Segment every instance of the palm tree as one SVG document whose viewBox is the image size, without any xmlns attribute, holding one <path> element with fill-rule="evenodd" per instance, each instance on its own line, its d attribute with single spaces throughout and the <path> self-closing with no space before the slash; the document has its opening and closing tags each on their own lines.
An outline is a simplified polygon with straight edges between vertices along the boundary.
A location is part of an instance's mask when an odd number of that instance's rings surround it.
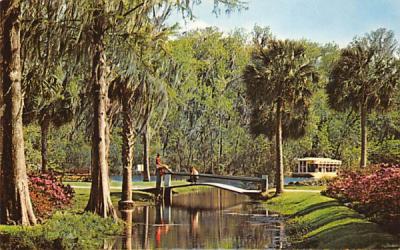
<svg viewBox="0 0 400 250">
<path fill-rule="evenodd" d="M 361 122 L 361 155 L 360 166 L 365 167 L 367 163 L 367 131 L 366 122 L 368 113 L 375 109 L 383 110 L 387 110 L 391 105 L 395 88 L 400 78 L 400 72 L 398 62 L 394 55 L 397 48 L 397 44 L 393 32 L 382 29 L 374 31 L 362 38 L 357 38 L 346 48 L 342 50 L 340 57 L 333 67 L 330 73 L 330 78 L 326 88 L 328 95 L 328 101 L 331 108 L 340 111 L 351 109 L 356 112 L 360 112 Z"/>
<path fill-rule="evenodd" d="M 289 138 L 296 138 L 304 135 L 306 122 L 308 117 L 308 109 L 312 93 L 312 83 L 315 83 L 318 79 L 316 71 L 312 63 L 307 58 L 305 52 L 305 47 L 300 42 L 288 40 L 277 40 L 266 37 L 267 33 L 260 39 L 255 39 L 256 43 L 256 48 L 253 52 L 250 64 L 246 66 L 244 73 L 244 79 L 246 86 L 247 97 L 252 111 L 251 115 L 250 126 L 251 132 L 256 135 L 263 134 L 269 137 L 275 135 L 276 157 L 276 195 L 280 195 L 284 190 L 283 173 L 284 175 L 282 145 L 282 137 Z"/>
</svg>

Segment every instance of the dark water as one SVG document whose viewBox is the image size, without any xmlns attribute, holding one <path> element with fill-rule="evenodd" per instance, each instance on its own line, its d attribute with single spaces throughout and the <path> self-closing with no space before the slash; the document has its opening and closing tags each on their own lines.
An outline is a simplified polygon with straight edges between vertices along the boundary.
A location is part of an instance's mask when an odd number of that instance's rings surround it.
<svg viewBox="0 0 400 250">
<path fill-rule="evenodd" d="M 245 248 L 258 249 L 287 247 L 284 230 L 284 226 L 280 217 L 274 214 L 270 214 L 261 204 L 250 201 L 247 197 L 216 189 L 212 189 L 208 192 L 194 193 L 174 197 L 172 206 L 159 205 L 138 207 L 130 211 L 121 211 L 121 217 L 128 221 L 125 231 L 125 236 L 112 239 L 108 242 L 108 248 L 119 249 L 134 249 L 175 248 L 185 249 L 198 248 Z"/>
</svg>

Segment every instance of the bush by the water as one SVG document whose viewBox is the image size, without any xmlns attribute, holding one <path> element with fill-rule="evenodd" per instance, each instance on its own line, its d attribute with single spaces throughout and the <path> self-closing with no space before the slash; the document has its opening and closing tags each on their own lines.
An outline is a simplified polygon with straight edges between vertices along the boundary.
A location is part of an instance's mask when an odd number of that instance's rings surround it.
<svg viewBox="0 0 400 250">
<path fill-rule="evenodd" d="M 291 182 L 287 183 L 290 185 L 303 186 L 325 186 L 331 181 L 335 178 L 333 177 L 327 176 L 323 176 L 323 177 L 315 179 L 311 179 L 302 181 Z"/>
<path fill-rule="evenodd" d="M 350 202 L 354 208 L 365 214 L 369 217 L 381 223 L 387 223 L 391 225 L 395 228 L 400 226 L 400 165 L 388 164 L 380 164 L 374 165 L 363 171 L 351 171 L 341 173 L 338 178 L 330 182 L 325 193 L 329 196 L 340 200 L 344 202 Z"/>
<path fill-rule="evenodd" d="M 106 239 L 113 235 L 121 234 L 124 224 L 120 221 L 114 221 L 112 218 L 104 219 L 92 213 L 85 213 L 81 215 L 66 213 L 61 213 L 57 212 L 43 224 L 37 225 L 32 227 L 12 226 L 8 226 L 0 227 L 0 249 L 103 249 Z"/>
<path fill-rule="evenodd" d="M 74 190 L 68 185 L 63 185 L 53 174 L 49 173 L 50 174 L 44 174 L 32 176 L 29 177 L 29 184 L 30 194 L 35 212 L 38 217 L 47 217 L 51 215 L 56 209 L 60 209 L 70 204 L 74 195 Z"/>
</svg>

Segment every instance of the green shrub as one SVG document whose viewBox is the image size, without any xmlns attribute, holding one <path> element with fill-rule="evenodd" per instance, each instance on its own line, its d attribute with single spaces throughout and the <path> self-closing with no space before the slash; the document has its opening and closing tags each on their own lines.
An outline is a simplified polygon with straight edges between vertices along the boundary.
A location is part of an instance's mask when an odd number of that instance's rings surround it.
<svg viewBox="0 0 400 250">
<path fill-rule="evenodd" d="M 400 140 L 386 140 L 381 144 L 373 145 L 370 150 L 369 155 L 369 160 L 373 163 L 385 163 L 400 164 Z"/>
<path fill-rule="evenodd" d="M 92 213 L 85 213 L 80 215 L 68 213 L 57 213 L 44 223 L 33 227 L 7 226 L 0 229 L 0 249 L 53 249 L 98 249 L 103 247 L 103 239 L 122 233 L 123 225 L 122 221 L 115 221 L 111 219 L 104 219 Z"/>
</svg>

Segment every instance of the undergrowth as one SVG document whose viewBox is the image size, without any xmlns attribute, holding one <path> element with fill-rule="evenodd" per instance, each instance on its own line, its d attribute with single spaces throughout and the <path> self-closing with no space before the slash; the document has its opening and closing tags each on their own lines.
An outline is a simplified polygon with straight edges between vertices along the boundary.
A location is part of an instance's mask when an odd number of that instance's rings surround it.
<svg viewBox="0 0 400 250">
<path fill-rule="evenodd" d="M 69 213 L 63 213 L 57 212 L 51 218 L 42 224 L 30 227 L 16 226 L 0 226 L 0 249 L 88 249 L 98 249 L 103 247 L 104 239 L 113 235 L 121 234 L 123 227 L 123 222 L 110 219 L 104 219 L 92 213 L 85 213 L 80 215 Z"/>
</svg>

